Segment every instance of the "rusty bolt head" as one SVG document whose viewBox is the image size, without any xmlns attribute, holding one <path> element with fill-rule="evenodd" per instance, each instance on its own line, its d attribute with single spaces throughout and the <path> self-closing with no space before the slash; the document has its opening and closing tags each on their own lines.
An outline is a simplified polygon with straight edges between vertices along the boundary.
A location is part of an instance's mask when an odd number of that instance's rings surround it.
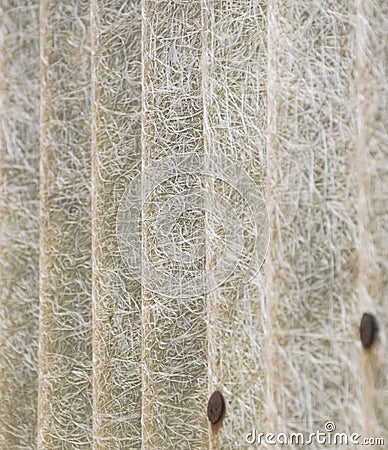
<svg viewBox="0 0 388 450">
<path fill-rule="evenodd" d="M 378 326 L 377 321 L 374 315 L 368 313 L 364 313 L 361 320 L 360 325 L 360 339 L 364 348 L 367 349 L 371 348 L 376 338 L 378 330 Z"/>
<path fill-rule="evenodd" d="M 221 392 L 215 391 L 210 397 L 208 402 L 207 411 L 208 418 L 212 425 L 216 424 L 223 418 L 225 410 L 225 402 Z"/>
</svg>

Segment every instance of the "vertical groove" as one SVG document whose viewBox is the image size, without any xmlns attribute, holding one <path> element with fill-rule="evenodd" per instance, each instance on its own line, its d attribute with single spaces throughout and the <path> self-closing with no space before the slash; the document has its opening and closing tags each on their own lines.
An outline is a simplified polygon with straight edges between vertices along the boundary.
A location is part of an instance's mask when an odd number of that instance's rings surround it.
<svg viewBox="0 0 388 450">
<path fill-rule="evenodd" d="M 267 55 L 267 131 L 266 135 L 267 145 L 267 165 L 266 202 L 268 210 L 270 231 L 269 240 L 269 250 L 264 267 L 266 279 L 265 298 L 265 318 L 263 334 L 264 338 L 264 355 L 266 363 L 266 390 L 264 398 L 264 407 L 268 429 L 274 433 L 279 430 L 277 405 L 275 399 L 275 389 L 279 382 L 279 374 L 276 368 L 276 358 L 274 350 L 276 343 L 276 338 L 273 334 L 278 298 L 272 286 L 276 279 L 277 267 L 274 263 L 275 257 L 272 247 L 276 241 L 276 232 L 274 225 L 276 202 L 272 200 L 276 194 L 276 181 L 271 183 L 272 178 L 276 172 L 277 156 L 278 152 L 276 123 L 277 117 L 277 108 L 278 76 L 276 68 L 276 11 L 277 0 L 269 0 L 267 16 Z"/>
<path fill-rule="evenodd" d="M 207 110 L 206 99 L 206 81 L 208 69 L 208 51 L 207 53 L 209 34 L 209 12 L 205 1 L 201 0 L 201 13 L 202 37 L 201 60 L 201 79 L 202 111 L 203 146 L 205 158 L 210 152 L 209 143 L 207 138 L 206 125 Z M 206 328 L 207 386 L 207 398 L 208 402 L 215 388 L 220 389 L 220 386 L 214 386 L 210 382 L 212 362 L 211 359 L 211 352 L 213 344 L 211 343 L 212 335 L 210 324 L 211 323 L 212 301 L 212 293 L 205 291 Z M 209 222 L 209 212 L 211 209 L 211 198 L 205 194 L 204 197 L 204 239 L 205 257 L 204 266 L 206 274 L 211 268 L 209 254 L 211 247 L 211 242 L 209 237 L 210 231 Z M 208 420 L 208 440 L 207 444 L 204 448 L 210 449 L 214 438 L 212 434 L 212 430 L 210 422 Z M 212 180 L 207 177 L 204 180 L 204 188 L 210 192 L 213 187 Z"/>
<path fill-rule="evenodd" d="M 387 410 L 388 394 L 387 361 L 388 352 L 386 330 L 388 319 L 387 307 L 388 289 L 388 231 L 387 182 L 388 172 L 387 131 L 387 72 L 386 68 L 387 56 L 387 19 L 388 9 L 385 1 L 372 2 L 355 0 L 356 20 L 355 41 L 356 45 L 355 73 L 357 92 L 357 110 L 358 126 L 356 140 L 357 169 L 359 185 L 359 227 L 360 233 L 358 291 L 359 299 L 359 321 L 364 312 L 371 312 L 375 314 L 379 323 L 379 339 L 370 351 L 361 350 L 360 363 L 362 390 L 362 412 L 363 432 L 366 437 L 374 436 L 384 438 L 388 442 L 388 417 Z"/>
<path fill-rule="evenodd" d="M 135 182 L 139 173 L 141 122 L 141 2 L 136 0 L 127 2 L 92 0 L 92 150 L 93 212 L 93 377 L 94 395 L 93 401 L 94 449 L 141 449 L 141 296 L 140 285 L 130 268 L 131 261 L 123 260 L 116 230 L 125 229 L 126 223 L 120 223 L 120 212 L 132 207 L 130 199 L 125 196 L 127 186 Z"/>
<path fill-rule="evenodd" d="M 91 373 L 92 368 L 91 327 L 91 276 L 90 169 L 90 60 L 89 1 L 67 3 L 44 0 L 41 4 L 41 120 L 40 251 L 40 325 L 39 350 L 38 449 L 91 448 L 92 435 L 91 424 L 92 408 Z"/>
<path fill-rule="evenodd" d="M 39 218 L 38 210 L 39 188 L 39 2 L 32 0 L 0 1 L 0 282 L 0 449 L 36 449 L 36 440 L 38 365 L 37 357 L 38 352 L 39 280 Z"/>
</svg>

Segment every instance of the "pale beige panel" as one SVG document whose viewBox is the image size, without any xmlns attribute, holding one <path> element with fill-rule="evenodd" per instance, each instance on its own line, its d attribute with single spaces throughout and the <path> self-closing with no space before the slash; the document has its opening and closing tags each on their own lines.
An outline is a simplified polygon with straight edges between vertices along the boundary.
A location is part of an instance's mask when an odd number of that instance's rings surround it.
<svg viewBox="0 0 388 450">
<path fill-rule="evenodd" d="M 358 229 L 355 139 L 354 43 L 353 5 L 346 1 L 274 1 L 269 2 L 268 27 L 269 34 L 268 61 L 268 186 L 267 199 L 270 212 L 270 250 L 266 265 L 267 282 L 266 361 L 268 388 L 265 406 L 269 429 L 259 431 L 312 433 L 318 430 L 325 432 L 325 424 L 332 420 L 338 432 L 355 433 L 361 430 L 361 403 L 358 380 L 359 324 L 358 302 L 356 293 Z M 300 448 L 294 441 L 283 448 Z M 314 439 L 308 448 L 321 448 Z M 325 448 L 335 448 L 327 440 Z"/>
</svg>

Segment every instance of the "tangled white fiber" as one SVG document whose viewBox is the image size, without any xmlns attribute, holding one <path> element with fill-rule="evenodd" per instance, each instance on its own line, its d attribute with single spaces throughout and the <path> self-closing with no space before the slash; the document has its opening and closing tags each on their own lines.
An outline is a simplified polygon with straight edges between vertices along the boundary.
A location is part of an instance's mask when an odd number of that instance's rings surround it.
<svg viewBox="0 0 388 450">
<path fill-rule="evenodd" d="M 38 449 L 86 448 L 92 444 L 92 379 L 91 242 L 90 206 L 91 202 L 90 119 L 90 62 L 89 1 L 64 2 L 47 0 L 40 3 L 41 73 L 41 131 L 40 154 L 41 165 L 40 182 L 40 316 L 39 353 L 38 444 Z"/>
<path fill-rule="evenodd" d="M 207 269 L 212 268 L 219 258 L 226 260 L 233 258 L 236 249 L 229 256 L 227 247 L 222 254 L 219 246 L 228 221 L 237 221 L 241 224 L 244 249 L 235 269 L 222 284 L 208 294 L 207 306 L 209 394 L 218 388 L 225 395 L 227 412 L 223 433 L 211 433 L 211 448 L 244 448 L 243 436 L 248 432 L 251 425 L 261 425 L 265 423 L 263 398 L 265 393 L 265 363 L 263 359 L 264 287 L 263 273 L 257 266 L 253 277 L 244 283 L 247 269 L 246 259 L 256 253 L 264 257 L 268 245 L 266 230 L 260 228 L 257 217 L 253 217 L 250 210 L 253 206 L 244 192 L 250 188 L 247 180 L 252 179 L 264 196 L 266 164 L 266 68 L 267 64 L 266 35 L 266 1 L 234 2 L 219 2 L 215 0 L 206 0 L 201 3 L 203 7 L 204 45 L 203 63 L 204 137 L 207 154 L 226 157 L 231 163 L 244 169 L 246 176 L 233 186 L 216 180 L 210 187 L 210 191 L 226 198 L 231 206 L 231 214 L 220 225 L 216 213 L 216 205 L 210 197 L 207 217 L 208 251 Z M 263 234 L 258 240 L 258 248 L 254 235 L 255 231 Z M 262 207 L 265 223 L 266 209 Z"/>
<path fill-rule="evenodd" d="M 93 0 L 92 5 L 92 123 L 93 203 L 92 207 L 93 227 L 93 415 L 94 449 L 141 449 L 141 406 L 142 398 L 141 377 L 141 293 L 140 284 L 132 278 L 120 255 L 116 232 L 116 217 L 119 204 L 126 187 L 141 168 L 135 164 L 140 161 L 141 114 L 141 1 L 126 2 Z"/>
<path fill-rule="evenodd" d="M 269 9 L 268 80 L 268 184 L 267 203 L 270 209 L 271 241 L 269 257 L 267 261 L 267 348 L 268 386 L 265 407 L 270 429 L 276 432 L 304 432 L 323 428 L 327 419 L 334 422 L 338 431 L 348 433 L 357 430 L 365 436 L 387 437 L 386 410 L 378 406 L 387 394 L 387 350 L 382 327 L 378 355 L 361 352 L 357 344 L 359 319 L 364 311 L 377 312 L 382 324 L 386 323 L 387 299 L 372 293 L 369 275 L 374 274 L 374 288 L 383 289 L 387 279 L 387 235 L 386 231 L 387 207 L 380 208 L 387 182 L 387 158 L 382 155 L 383 142 L 381 129 L 384 125 L 381 87 L 386 85 L 384 78 L 384 39 L 382 35 L 383 2 L 358 2 L 356 20 L 351 2 L 320 1 L 302 2 L 282 2 L 272 1 Z M 379 270 L 369 258 L 370 267 L 363 262 L 373 249 L 372 240 L 378 240 L 376 256 L 380 261 Z M 374 193 L 365 177 L 371 168 L 375 179 Z M 365 110 L 365 102 L 371 103 L 381 114 Z M 378 231 L 371 227 L 375 216 L 380 215 Z M 368 40 L 372 26 L 376 27 L 374 44 Z M 375 365 L 376 380 L 369 374 L 371 365 Z M 366 68 L 375 67 L 373 75 Z M 370 97 L 365 95 L 365 86 L 369 91 Z M 370 202 L 369 209 L 362 198 Z M 377 171 L 376 158 L 381 166 Z"/>
<path fill-rule="evenodd" d="M 357 278 L 357 190 L 354 140 L 356 133 L 354 112 L 353 41 L 352 6 L 350 2 L 321 1 L 302 2 L 272 2 L 269 10 L 268 79 L 268 109 L 269 119 L 268 140 L 268 186 L 267 203 L 270 209 L 271 241 L 269 256 L 266 262 L 267 292 L 266 354 L 269 374 L 265 406 L 270 429 L 276 432 L 309 432 L 323 428 L 324 422 L 331 419 L 341 431 L 349 434 L 354 430 L 361 430 L 361 415 L 354 412 L 362 409 L 357 391 L 357 328 L 360 316 L 355 286 Z"/>
<path fill-rule="evenodd" d="M 388 3 L 383 0 L 37 0 L 0 0 L 0 449 L 186 450 L 272 448 L 349 449 L 353 443 L 317 442 L 301 445 L 300 435 L 327 431 L 388 441 L 388 248 L 387 53 Z M 375 315 L 379 331 L 369 349 L 360 343 L 360 319 L 366 311 Z M 301 434 L 284 445 L 259 442 L 260 433 L 282 436 L 283 443 L 292 432 Z"/>
<path fill-rule="evenodd" d="M 202 412 L 206 404 L 207 368 L 206 337 L 206 315 L 205 298 L 200 293 L 186 299 L 187 287 L 204 268 L 203 248 L 204 238 L 204 217 L 202 209 L 187 203 L 200 195 L 201 182 L 195 158 L 185 173 L 176 161 L 172 176 L 167 174 L 156 182 L 152 175 L 145 178 L 142 187 L 144 198 L 143 223 L 143 246 L 144 256 L 153 270 L 143 270 L 143 282 L 146 286 L 152 284 L 160 274 L 165 276 L 172 295 L 163 295 L 143 288 L 142 319 L 143 332 L 142 341 L 143 371 L 143 448 L 204 448 L 206 444 L 206 417 Z M 201 6 L 199 1 L 181 2 L 144 0 L 143 5 L 143 34 L 142 38 L 143 76 L 143 110 L 142 159 L 145 170 L 165 157 L 178 155 L 184 153 L 203 154 L 201 79 Z M 174 227 L 165 231 L 159 224 L 171 217 L 169 210 L 177 201 L 179 209 Z"/>
<path fill-rule="evenodd" d="M 39 176 L 39 14 L 37 1 L 0 1 L 0 230 L 0 449 L 35 449 L 38 366 L 37 360 L 39 303 L 38 298 L 39 266 L 38 223 Z"/>
</svg>

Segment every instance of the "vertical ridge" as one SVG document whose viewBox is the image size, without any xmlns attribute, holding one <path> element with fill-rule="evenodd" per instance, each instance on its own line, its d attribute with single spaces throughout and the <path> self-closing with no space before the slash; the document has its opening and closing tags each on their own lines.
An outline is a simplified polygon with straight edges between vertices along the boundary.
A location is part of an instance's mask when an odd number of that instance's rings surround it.
<svg viewBox="0 0 388 450">
<path fill-rule="evenodd" d="M 89 2 L 85 0 L 71 4 L 45 1 L 41 2 L 41 118 L 40 251 L 40 321 L 39 354 L 38 449 L 90 448 L 92 444 L 92 405 L 91 374 L 92 369 L 91 310 L 91 294 L 90 153 L 90 51 Z"/>
<path fill-rule="evenodd" d="M 130 217 L 126 216 L 136 202 L 132 202 L 131 187 L 134 182 L 136 193 L 140 195 L 139 186 L 135 183 L 139 180 L 141 147 L 140 141 L 141 125 L 141 2 L 136 0 L 127 2 L 92 0 L 92 117 L 93 243 L 93 341 L 94 357 L 93 366 L 94 404 L 93 417 L 95 450 L 116 448 L 141 449 L 141 303 L 140 282 L 132 269 L 133 260 L 126 258 L 127 248 L 133 238 L 126 228 Z"/>
<path fill-rule="evenodd" d="M 143 449 L 206 448 L 206 309 L 201 278 L 204 269 L 203 240 L 203 215 L 201 191 L 201 160 L 203 153 L 201 85 L 201 9 L 199 0 L 178 2 L 143 0 L 143 104 L 142 147 L 143 178 L 142 189 L 143 208 L 142 237 L 143 241 L 142 256 L 143 390 Z"/>
<path fill-rule="evenodd" d="M 37 1 L 25 0 L 11 1 L 5 0 L 0 3 L 0 449 L 34 449 L 36 445 L 38 366 L 39 300 L 39 108 L 39 5 Z"/>
<path fill-rule="evenodd" d="M 206 223 L 208 236 L 207 271 L 209 275 L 207 301 L 208 305 L 209 393 L 220 389 L 226 401 L 226 417 L 222 428 L 209 426 L 210 443 L 208 448 L 219 449 L 229 446 L 236 448 L 248 448 L 245 438 L 258 423 L 264 425 L 265 360 L 263 356 L 264 290 L 264 272 L 260 269 L 267 250 L 267 215 L 265 203 L 266 141 L 266 61 L 267 57 L 266 40 L 266 2 L 219 2 L 211 0 L 202 0 L 206 39 L 202 61 L 206 66 L 203 70 L 204 124 L 205 147 L 209 166 L 215 172 L 210 174 Z"/>
</svg>

